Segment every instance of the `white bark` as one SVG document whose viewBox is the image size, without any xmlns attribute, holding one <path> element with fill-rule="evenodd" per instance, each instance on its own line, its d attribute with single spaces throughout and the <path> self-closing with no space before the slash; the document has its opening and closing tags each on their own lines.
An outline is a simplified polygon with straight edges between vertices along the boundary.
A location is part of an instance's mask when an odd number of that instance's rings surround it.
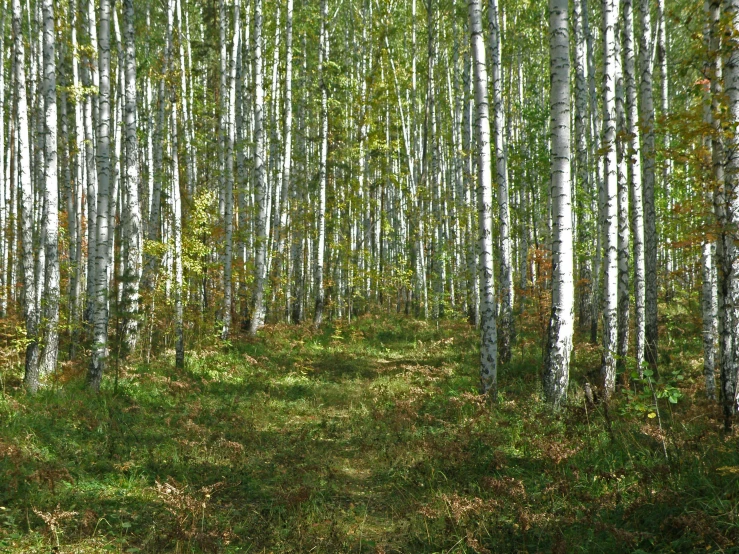
<svg viewBox="0 0 739 554">
<path fill-rule="evenodd" d="M 494 141 L 498 197 L 500 254 L 499 258 L 500 270 L 500 308 L 498 316 L 498 339 L 500 362 L 505 363 L 511 360 L 511 342 L 513 334 L 513 315 L 514 295 L 511 230 L 509 202 L 507 157 L 505 138 L 506 126 L 503 101 L 502 63 L 502 46 L 498 0 L 489 0 L 488 14 L 490 34 L 489 38 L 491 57 L 492 89 Z"/>
<path fill-rule="evenodd" d="M 70 336 L 70 358 L 75 359 L 80 327 L 79 317 L 80 291 L 82 275 L 82 194 L 85 175 L 84 154 L 84 137 L 83 104 L 85 100 L 79 96 L 75 94 L 75 116 L 74 177 L 70 184 L 72 188 L 71 201 L 68 205 L 68 213 L 70 228 L 70 244 L 74 246 L 74 252 L 70 251 L 72 267 L 70 278 L 69 320 L 72 326 Z M 77 45 L 77 7 L 74 1 L 69 8 L 69 17 L 71 22 L 72 78 L 72 86 L 76 91 L 80 85 L 79 70 L 80 58 Z"/>
<path fill-rule="evenodd" d="M 479 322 L 480 304 L 480 293 L 478 265 L 474 235 L 474 226 L 473 222 L 475 197 L 473 190 L 474 186 L 474 158 L 472 150 L 472 128 L 474 103 L 473 80 L 470 74 L 472 65 L 471 52 L 470 57 L 466 62 L 463 75 L 465 94 L 465 103 L 463 115 L 462 136 L 462 142 L 465 159 L 464 175 L 465 179 L 464 202 L 465 208 L 466 261 L 466 272 L 468 284 L 469 298 L 468 318 L 473 325 L 477 326 Z"/>
<path fill-rule="evenodd" d="M 56 71 L 55 20 L 52 0 L 43 0 L 43 59 L 45 118 L 44 218 L 45 258 L 44 315 L 45 324 L 44 335 L 44 346 L 41 360 L 40 377 L 50 374 L 56 369 L 59 338 L 58 334 L 60 287 L 58 244 L 58 192 L 57 133 Z"/>
<path fill-rule="evenodd" d="M 572 223 L 570 159 L 571 155 L 570 134 L 570 110 L 568 0 L 549 0 L 550 63 L 551 159 L 551 194 L 553 210 L 552 263 L 552 309 L 549 330 L 548 346 L 545 354 L 544 389 L 547 402 L 557 409 L 566 401 L 574 327 L 573 234 Z"/>
<path fill-rule="evenodd" d="M 222 182 L 223 186 L 225 242 L 223 259 L 224 267 L 224 294 L 222 339 L 226 340 L 229 336 L 232 317 L 233 295 L 232 270 L 233 257 L 234 181 L 234 113 L 236 100 L 235 95 L 235 67 L 240 35 L 240 1 L 234 2 L 234 19 L 233 54 L 225 79 L 225 87 L 221 89 L 222 99 L 222 108 L 225 113 L 221 114 L 223 127 L 222 131 L 224 139 L 224 160 Z M 225 9 L 221 9 L 221 38 L 224 42 L 221 48 L 221 55 L 228 57 L 227 50 L 225 46 Z M 221 69 L 229 66 L 221 60 Z M 224 85 L 224 76 L 220 81 Z"/>
<path fill-rule="evenodd" d="M 111 173 L 110 152 L 110 0 L 100 0 L 98 37 L 99 41 L 99 57 L 98 61 L 99 79 L 99 105 L 97 141 L 97 158 L 98 180 L 96 235 L 96 246 L 94 276 L 95 286 L 93 306 L 93 335 L 92 356 L 88 374 L 88 385 L 97 392 L 101 385 L 107 354 L 108 326 L 108 292 L 109 240 L 109 188 Z"/>
<path fill-rule="evenodd" d="M 739 351 L 739 250 L 736 245 L 739 240 L 737 229 L 739 220 L 739 134 L 731 132 L 725 134 L 725 146 L 726 162 L 724 180 L 725 223 L 722 230 L 724 252 L 722 298 L 723 311 L 722 332 L 722 393 L 724 401 L 724 412 L 728 427 L 737 410 L 737 373 L 739 366 L 737 355 Z M 723 19 L 727 21 L 733 32 L 727 39 L 726 56 L 723 61 L 723 76 L 727 123 L 734 129 L 739 122 L 739 35 L 735 32 L 739 27 L 739 0 L 723 0 Z"/>
<path fill-rule="evenodd" d="M 314 325 L 317 329 L 322 323 L 325 299 L 324 284 L 325 217 L 326 211 L 327 169 L 328 143 L 328 98 L 327 79 L 325 65 L 329 58 L 329 47 L 327 23 L 328 13 L 327 0 L 321 0 L 320 48 L 319 53 L 319 78 L 321 90 L 320 129 L 319 188 L 317 219 L 318 232 L 316 248 L 315 283 L 315 300 Z"/>
<path fill-rule="evenodd" d="M 288 198 L 292 166 L 292 126 L 293 122 L 292 107 L 292 64 L 293 54 L 292 50 L 293 36 L 293 0 L 286 0 L 286 38 L 285 87 L 284 110 L 284 131 L 283 135 L 284 149 L 282 161 L 282 175 L 279 226 L 277 230 L 277 245 L 279 257 L 282 257 L 287 236 Z"/>
<path fill-rule="evenodd" d="M 183 127 L 185 142 L 184 146 L 185 156 L 185 163 L 187 179 L 187 186 L 191 195 L 194 191 L 195 183 L 195 163 L 196 153 L 193 147 L 193 138 L 191 133 L 192 125 L 192 119 L 191 112 L 188 108 L 187 76 L 188 72 L 185 57 L 185 44 L 189 44 L 189 39 L 184 31 L 185 27 L 182 12 L 182 0 L 176 0 L 176 10 L 178 29 L 178 38 L 180 69 L 180 94 L 179 98 L 182 106 L 183 120 L 184 122 Z M 189 109 L 193 108 L 190 104 Z"/>
<path fill-rule="evenodd" d="M 634 269 L 635 336 L 635 354 L 637 371 L 641 374 L 645 360 L 645 263 L 644 240 L 644 219 L 640 139 L 641 130 L 639 124 L 637 96 L 637 79 L 635 63 L 635 50 L 633 6 L 633 0 L 623 0 L 624 44 L 624 72 L 626 99 L 626 109 L 628 144 L 628 163 L 627 167 L 632 209 L 633 257 Z"/>
<path fill-rule="evenodd" d="M 265 165 L 266 151 L 264 125 L 264 71 L 262 41 L 263 25 L 262 0 L 255 0 L 254 7 L 254 156 L 255 198 L 257 207 L 256 224 L 255 288 L 252 303 L 252 309 L 249 332 L 254 335 L 263 324 L 265 315 L 264 287 L 265 287 L 268 238 L 267 232 L 268 204 L 267 177 Z"/>
<path fill-rule="evenodd" d="M 617 293 L 617 367 L 619 371 L 623 371 L 628 353 L 629 339 L 629 319 L 630 301 L 629 256 L 630 231 L 629 218 L 629 190 L 627 174 L 627 144 L 624 138 L 627 131 L 624 83 L 622 60 L 622 40 L 623 32 L 619 37 L 618 30 L 615 39 L 615 58 L 616 72 L 615 93 L 617 136 L 616 142 L 617 154 L 617 230 L 618 234 L 617 247 L 618 280 Z"/>
<path fill-rule="evenodd" d="M 185 361 L 183 311 L 183 268 L 182 245 L 182 213 L 179 174 L 179 160 L 177 130 L 177 108 L 173 106 L 171 117 L 171 124 L 172 144 L 171 148 L 172 168 L 172 185 L 170 194 L 173 224 L 173 258 L 175 274 L 174 292 L 175 310 L 175 367 L 184 369 Z"/>
<path fill-rule="evenodd" d="M 142 240 L 141 217 L 139 197 L 138 144 L 136 124 L 137 120 L 136 71 L 135 59 L 134 0 L 124 0 L 125 79 L 125 174 L 123 195 L 123 246 L 125 253 L 124 263 L 123 308 L 125 315 L 123 326 L 126 349 L 129 353 L 135 348 L 138 332 L 139 284 L 141 277 L 142 253 Z"/>
<path fill-rule="evenodd" d="M 478 184 L 479 250 L 480 293 L 481 299 L 481 391 L 493 399 L 497 398 L 497 335 L 495 313 L 492 222 L 492 164 L 490 148 L 490 132 L 486 58 L 482 29 L 480 0 L 468 0 L 468 10 L 470 23 L 471 45 L 474 67 L 474 81 L 477 110 Z"/>
<path fill-rule="evenodd" d="M 575 100 L 574 132 L 576 164 L 576 179 L 578 195 L 578 203 L 581 214 L 579 241 L 582 249 L 580 254 L 579 269 L 580 282 L 579 291 L 579 324 L 582 329 L 589 329 L 592 324 L 593 308 L 593 300 L 592 245 L 594 237 L 593 221 L 594 215 L 590 210 L 590 199 L 592 195 L 592 183 L 590 176 L 587 137 L 588 139 L 588 127 L 587 55 L 583 19 L 583 0 L 573 0 L 574 59 L 575 79 L 574 101 Z"/>
<path fill-rule="evenodd" d="M 23 286 L 23 312 L 26 328 L 25 376 L 24 382 L 29 391 L 35 392 L 39 385 L 39 352 L 38 335 L 39 316 L 36 306 L 36 298 L 34 268 L 33 221 L 33 193 L 31 169 L 27 95 L 26 90 L 25 55 L 22 28 L 22 13 L 19 0 L 12 0 L 12 24 L 14 39 L 15 103 L 17 135 L 16 168 L 18 181 L 20 185 L 21 200 L 20 204 L 21 259 Z"/>
<path fill-rule="evenodd" d="M 615 389 L 617 333 L 617 295 L 618 277 L 617 254 L 618 200 L 616 137 L 616 113 L 615 96 L 616 74 L 616 25 L 617 15 L 615 0 L 605 0 L 603 16 L 604 22 L 603 50 L 604 62 L 604 80 L 603 87 L 604 97 L 603 140 L 601 149 L 605 154 L 603 213 L 602 219 L 604 242 L 604 287 L 603 310 L 603 357 L 601 370 L 605 397 L 610 397 Z"/>
<path fill-rule="evenodd" d="M 645 360 L 654 368 L 657 364 L 657 341 L 658 337 L 657 320 L 657 237 L 655 202 L 655 148 L 653 95 L 651 54 L 652 48 L 652 39 L 651 18 L 649 8 L 649 0 L 639 0 L 638 7 L 641 30 L 639 45 L 640 99 L 640 120 L 641 136 L 643 201 L 644 207 L 645 262 Z"/>
<path fill-rule="evenodd" d="M 7 290 L 8 262 L 9 238 L 10 232 L 8 227 L 10 208 L 9 187 L 6 181 L 5 162 L 5 121 L 0 116 L 0 317 L 5 317 L 7 311 L 8 299 Z M 4 32 L 6 27 L 6 16 L 9 10 L 4 10 L 0 19 L 0 41 L 0 63 L 4 68 L 5 50 Z M 0 115 L 5 113 L 5 71 L 0 69 Z"/>
</svg>

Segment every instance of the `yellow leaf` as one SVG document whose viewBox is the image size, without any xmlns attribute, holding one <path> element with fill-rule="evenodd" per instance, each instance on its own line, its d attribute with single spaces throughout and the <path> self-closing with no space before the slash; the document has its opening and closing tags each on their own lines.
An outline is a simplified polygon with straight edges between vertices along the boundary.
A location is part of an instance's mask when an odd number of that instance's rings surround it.
<svg viewBox="0 0 739 554">
<path fill-rule="evenodd" d="M 648 415 L 649 418 L 652 419 L 656 417 L 656 413 L 654 412 L 650 412 Z"/>
</svg>

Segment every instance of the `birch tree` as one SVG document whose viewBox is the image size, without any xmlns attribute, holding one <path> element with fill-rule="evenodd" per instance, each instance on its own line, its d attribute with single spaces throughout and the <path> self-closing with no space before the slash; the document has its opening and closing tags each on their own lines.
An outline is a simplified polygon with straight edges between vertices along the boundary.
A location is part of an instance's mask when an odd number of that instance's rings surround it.
<svg viewBox="0 0 739 554">
<path fill-rule="evenodd" d="M 605 153 L 604 192 L 603 205 L 604 212 L 602 217 L 604 242 L 604 292 L 603 315 L 603 347 L 602 374 L 605 397 L 611 396 L 615 388 L 616 363 L 617 299 L 618 276 L 617 253 L 618 199 L 616 136 L 616 113 L 615 96 L 616 74 L 616 38 L 617 12 L 614 0 L 605 0 L 603 6 L 604 31 L 603 42 L 604 69 L 603 92 L 604 96 L 603 107 L 604 108 L 602 149 Z"/>
<path fill-rule="evenodd" d="M 658 338 L 657 319 L 657 238 L 655 202 L 655 146 L 652 71 L 652 33 L 649 0 L 639 0 L 638 7 L 641 30 L 639 43 L 640 99 L 639 103 L 641 136 L 643 203 L 644 209 L 645 258 L 645 354 L 647 362 L 654 368 L 657 364 L 657 342 Z"/>
<path fill-rule="evenodd" d="M 720 313 L 721 380 L 723 405 L 726 430 L 730 429 L 737 410 L 737 373 L 739 366 L 736 355 L 739 350 L 739 253 L 736 245 L 739 238 L 736 230 L 739 223 L 739 144 L 739 138 L 735 132 L 725 133 L 723 148 L 725 159 L 724 188 L 719 195 L 720 209 L 719 215 L 720 235 Z M 725 115 L 728 128 L 735 128 L 739 123 L 739 37 L 733 32 L 725 37 L 727 42 L 722 69 L 726 106 Z M 724 0 L 722 8 L 722 17 L 733 30 L 739 28 L 739 0 Z M 718 68 L 713 75 L 718 82 Z M 713 30 L 718 30 L 718 24 Z"/>
<path fill-rule="evenodd" d="M 51 373 L 56 369 L 59 338 L 58 333 L 60 290 L 59 258 L 58 249 L 58 230 L 59 226 L 58 207 L 59 192 L 58 187 L 57 140 L 56 65 L 56 43 L 54 9 L 52 0 L 43 0 L 42 8 L 43 18 L 43 61 L 45 118 L 44 133 L 45 166 L 44 171 L 44 239 L 45 261 L 44 310 L 44 342 L 40 368 L 40 373 L 42 377 Z"/>
<path fill-rule="evenodd" d="M 12 0 L 12 23 L 14 46 L 15 107 L 17 136 L 16 167 L 20 189 L 20 211 L 21 269 L 23 285 L 23 313 L 26 329 L 25 373 L 24 383 L 29 391 L 35 392 L 39 385 L 39 348 L 38 333 L 39 317 L 36 306 L 36 292 L 35 287 L 33 241 L 33 194 L 30 161 L 30 150 L 27 95 L 26 91 L 25 50 L 22 29 L 22 12 L 19 0 Z"/>
<path fill-rule="evenodd" d="M 255 201 L 257 207 L 256 220 L 255 284 L 250 325 L 250 333 L 254 336 L 263 323 L 265 314 L 264 299 L 264 292 L 267 264 L 267 257 L 268 235 L 267 231 L 268 217 L 268 198 L 266 168 L 265 169 L 266 147 L 264 129 L 264 70 L 262 48 L 262 33 L 263 29 L 262 16 L 262 0 L 255 0 L 254 5 L 254 121 L 254 163 Z"/>
<path fill-rule="evenodd" d="M 329 58 L 329 48 L 327 23 L 328 15 L 327 0 L 321 0 L 321 10 L 319 64 L 319 81 L 321 93 L 320 116 L 320 152 L 318 177 L 319 185 L 319 194 L 317 215 L 318 223 L 318 230 L 315 275 L 315 302 L 314 325 L 317 329 L 322 323 L 325 299 L 324 284 L 324 261 L 326 205 L 328 141 L 328 95 L 326 69 L 325 65 Z"/>
<path fill-rule="evenodd" d="M 96 391 L 100 389 L 107 356 L 108 328 L 108 303 L 109 229 L 109 187 L 111 175 L 110 149 L 110 0 L 100 0 L 98 37 L 99 43 L 98 68 L 99 74 L 99 105 L 97 141 L 97 159 L 98 181 L 95 262 L 94 268 L 93 331 L 92 357 L 88 373 L 89 387 Z"/>
<path fill-rule="evenodd" d="M 175 271 L 174 299 L 175 303 L 175 366 L 180 369 L 184 368 L 185 362 L 183 307 L 183 284 L 182 225 L 182 209 L 179 173 L 179 160 L 177 130 L 177 109 L 174 105 L 171 116 L 172 143 L 171 148 L 172 170 L 171 204 L 173 223 L 173 259 Z"/>
<path fill-rule="evenodd" d="M 477 110 L 476 118 L 478 158 L 478 191 L 480 295 L 481 307 L 480 313 L 481 325 L 481 391 L 492 399 L 497 399 L 497 334 L 495 314 L 492 227 L 492 164 L 490 146 L 490 130 L 486 59 L 484 41 L 482 33 L 482 20 L 480 0 L 468 0 L 468 10 L 473 61 L 475 97 Z"/>
<path fill-rule="evenodd" d="M 571 153 L 570 136 L 570 110 L 568 0 L 549 0 L 550 79 L 551 185 L 553 216 L 552 259 L 552 309 L 549 327 L 549 335 L 545 354 L 544 389 L 546 400 L 556 409 L 560 408 L 566 399 L 569 376 L 569 367 L 574 331 L 573 233 L 572 226 L 570 158 Z"/>
<path fill-rule="evenodd" d="M 137 111 L 134 12 L 134 0 L 124 0 L 125 72 L 125 174 L 123 194 L 124 201 L 123 208 L 124 265 L 123 300 L 124 321 L 123 326 L 125 348 L 127 352 L 133 351 L 136 345 L 138 329 L 139 285 L 141 276 L 142 254 L 142 236 L 139 191 L 137 120 Z"/>
<path fill-rule="evenodd" d="M 590 178 L 588 147 L 587 143 L 589 126 L 588 121 L 587 58 L 585 35 L 583 20 L 583 0 L 574 0 L 573 7 L 574 58 L 575 82 L 574 100 L 575 106 L 574 122 L 575 128 L 574 138 L 575 142 L 576 179 L 580 189 L 578 200 L 581 217 L 581 229 L 580 234 L 583 252 L 579 262 L 579 270 L 581 285 L 579 289 L 580 304 L 579 313 L 579 323 L 582 329 L 589 329 L 592 323 L 593 307 L 593 297 L 592 250 L 591 245 L 593 237 L 593 216 L 590 212 L 592 185 Z"/>
<path fill-rule="evenodd" d="M 500 361 L 505 363 L 511 360 L 511 341 L 513 333 L 513 311 L 514 297 L 511 228 L 509 204 L 507 156 L 505 141 L 506 125 L 505 121 L 502 77 L 502 44 L 498 0 L 489 0 L 488 10 L 489 30 L 489 38 L 491 57 L 492 88 L 494 143 L 498 197 L 500 254 L 499 256 L 500 290 L 501 301 L 498 316 L 498 340 Z"/>
<path fill-rule="evenodd" d="M 633 0 L 623 0 L 622 7 L 624 42 L 623 54 L 624 58 L 624 73 L 627 131 L 628 140 L 627 153 L 628 162 L 627 167 L 632 209 L 633 260 L 634 274 L 635 328 L 635 354 L 637 370 L 641 374 L 645 359 L 645 279 L 644 220 L 640 134 L 637 95 L 636 55 L 635 50 Z"/>
</svg>

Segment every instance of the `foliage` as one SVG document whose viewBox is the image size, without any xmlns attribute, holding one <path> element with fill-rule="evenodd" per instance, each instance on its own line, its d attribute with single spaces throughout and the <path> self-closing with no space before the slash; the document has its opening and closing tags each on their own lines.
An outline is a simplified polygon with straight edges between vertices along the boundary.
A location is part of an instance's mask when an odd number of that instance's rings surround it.
<svg viewBox="0 0 739 554">
<path fill-rule="evenodd" d="M 662 428 L 635 404 L 653 407 L 643 386 L 617 398 L 609 413 L 586 403 L 578 385 L 598 366 L 598 350 L 578 343 L 569 403 L 561 415 L 552 415 L 538 399 L 540 351 L 524 345 L 538 341 L 538 309 L 533 302 L 518 323 L 521 347 L 501 374 L 501 400 L 491 408 L 477 396 L 477 332 L 463 322 L 441 321 L 438 326 L 385 314 L 369 314 L 352 323 L 334 322 L 318 333 L 308 326 L 270 325 L 261 339 L 236 338 L 230 346 L 192 351 L 183 372 L 173 370 L 167 350 L 150 362 L 122 366 L 117 394 L 107 386 L 100 395 L 88 394 L 72 366 L 62 368 L 60 379 L 70 373 L 68 384 L 29 397 L 20 389 L 20 365 L 3 366 L 4 393 L 0 399 L 0 549 L 11 552 L 47 552 L 59 542 L 59 552 L 501 552 L 522 551 L 587 552 L 731 550 L 739 541 L 736 525 L 739 463 L 737 437 L 722 437 L 719 409 L 704 400 L 697 328 L 669 341 L 679 353 L 654 382 L 661 409 Z"/>
</svg>

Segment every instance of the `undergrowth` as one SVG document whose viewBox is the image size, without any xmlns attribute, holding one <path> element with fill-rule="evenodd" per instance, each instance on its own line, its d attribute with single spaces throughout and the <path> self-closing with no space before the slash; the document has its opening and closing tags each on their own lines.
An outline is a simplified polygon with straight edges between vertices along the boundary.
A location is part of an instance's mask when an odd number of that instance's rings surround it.
<svg viewBox="0 0 739 554">
<path fill-rule="evenodd" d="M 719 407 L 704 399 L 698 322 L 674 312 L 670 324 L 681 331 L 664 341 L 664 381 L 680 395 L 659 397 L 660 422 L 640 383 L 632 384 L 632 394 L 618 394 L 608 412 L 585 401 L 581 385 L 598 370 L 599 349 L 578 339 L 568 403 L 562 414 L 551 414 L 540 399 L 541 334 L 522 323 L 512 362 L 499 371 L 500 399 L 491 407 L 478 396 L 478 333 L 464 322 L 446 321 L 432 324 L 401 317 L 369 315 L 350 324 L 329 324 L 319 334 L 306 326 L 269 325 L 255 341 L 239 336 L 227 347 L 189 352 L 186 371 L 175 371 L 170 351 L 145 364 L 120 365 L 116 389 L 110 374 L 100 395 L 91 395 L 71 364 L 64 382 L 30 397 L 21 389 L 19 358 L 3 364 L 0 403 L 0 550 L 11 552 L 296 552 L 407 552 L 643 552 L 734 551 L 738 550 L 739 456 L 736 436 L 723 436 Z"/>
</svg>

